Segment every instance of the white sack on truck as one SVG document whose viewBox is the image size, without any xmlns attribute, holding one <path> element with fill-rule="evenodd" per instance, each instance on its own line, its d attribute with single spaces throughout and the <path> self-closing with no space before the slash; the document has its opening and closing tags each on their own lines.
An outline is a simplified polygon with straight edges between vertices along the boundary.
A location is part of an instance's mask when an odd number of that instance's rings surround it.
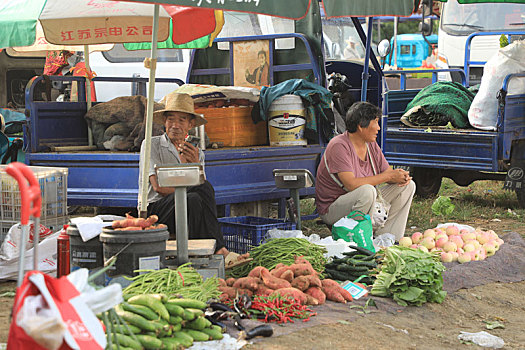
<svg viewBox="0 0 525 350">
<path fill-rule="evenodd" d="M 470 107 L 468 114 L 468 118 L 471 125 L 476 128 L 484 130 L 493 131 L 497 130 L 498 102 L 497 95 L 502 86 L 505 77 L 510 74 L 525 72 L 525 41 L 520 40 L 498 50 L 497 54 L 490 58 L 485 65 L 479 91 L 476 95 Z M 508 94 L 521 94 L 525 93 L 525 79 L 520 78 L 511 80 L 508 90 Z"/>
</svg>

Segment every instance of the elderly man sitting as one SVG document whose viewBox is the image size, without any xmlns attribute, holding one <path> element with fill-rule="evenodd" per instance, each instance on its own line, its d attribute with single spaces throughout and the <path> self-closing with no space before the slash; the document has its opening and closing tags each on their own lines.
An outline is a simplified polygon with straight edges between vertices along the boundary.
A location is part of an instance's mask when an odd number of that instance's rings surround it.
<svg viewBox="0 0 525 350">
<path fill-rule="evenodd" d="M 173 165 L 185 163 L 200 163 L 204 165 L 204 152 L 185 140 L 190 129 L 208 123 L 201 115 L 195 113 L 193 100 L 190 95 L 173 92 L 167 96 L 165 108 L 154 113 L 154 122 L 165 125 L 165 133 L 160 136 L 152 137 L 151 142 L 150 165 L 148 173 L 149 178 L 147 208 L 148 215 L 155 214 L 159 216 L 159 222 L 167 225 L 171 239 L 175 239 L 174 188 L 159 187 L 154 168 L 155 165 Z M 204 183 L 187 189 L 187 200 L 188 230 L 190 239 L 199 239 L 212 238 L 216 240 L 216 254 L 227 256 L 230 252 L 226 249 L 223 236 L 219 229 L 214 190 L 210 182 L 206 181 Z M 140 159 L 140 175 L 144 166 L 145 152 L 145 145 L 143 141 L 141 148 Z M 139 176 L 139 194 L 141 193 L 142 180 Z M 139 195 L 139 208 L 141 200 Z"/>
</svg>

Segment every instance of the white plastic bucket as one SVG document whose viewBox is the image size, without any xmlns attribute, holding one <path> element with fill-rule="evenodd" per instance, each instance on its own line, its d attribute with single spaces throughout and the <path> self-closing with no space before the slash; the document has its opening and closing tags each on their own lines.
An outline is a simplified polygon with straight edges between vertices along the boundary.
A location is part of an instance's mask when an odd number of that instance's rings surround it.
<svg viewBox="0 0 525 350">
<path fill-rule="evenodd" d="M 304 136 L 306 120 L 306 112 L 300 97 L 295 95 L 285 95 L 274 100 L 268 111 L 269 114 L 268 121 L 269 141 L 271 146 L 283 146 L 306 145 L 307 141 Z"/>
</svg>

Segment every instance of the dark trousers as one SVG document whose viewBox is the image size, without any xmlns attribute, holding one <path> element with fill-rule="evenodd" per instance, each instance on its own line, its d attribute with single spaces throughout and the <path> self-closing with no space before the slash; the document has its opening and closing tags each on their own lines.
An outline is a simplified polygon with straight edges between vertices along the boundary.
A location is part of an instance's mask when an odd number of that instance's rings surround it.
<svg viewBox="0 0 525 350">
<path fill-rule="evenodd" d="M 188 231 L 190 239 L 216 239 L 216 251 L 225 246 L 223 235 L 220 231 L 218 223 L 214 189 L 207 180 L 203 184 L 187 188 L 187 209 Z M 176 239 L 175 211 L 174 210 L 174 192 L 153 203 L 149 204 L 147 209 L 148 215 L 156 214 L 159 218 L 159 222 L 167 225 L 170 235 L 170 239 Z"/>
</svg>

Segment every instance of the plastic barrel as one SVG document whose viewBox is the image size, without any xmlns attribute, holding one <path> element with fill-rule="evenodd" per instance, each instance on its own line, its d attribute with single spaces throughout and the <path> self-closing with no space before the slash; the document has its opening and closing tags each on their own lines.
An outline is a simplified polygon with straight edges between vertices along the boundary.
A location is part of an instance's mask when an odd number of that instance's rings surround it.
<svg viewBox="0 0 525 350">
<path fill-rule="evenodd" d="M 307 141 L 304 135 L 306 120 L 305 118 L 306 112 L 300 97 L 295 95 L 285 95 L 274 100 L 271 105 L 268 111 L 268 123 L 269 141 L 271 146 L 283 146 L 306 145 Z"/>
<path fill-rule="evenodd" d="M 133 271 L 135 270 L 149 269 L 156 270 L 164 268 L 166 245 L 169 235 L 167 228 L 161 228 L 148 230 L 132 231 L 118 231 L 108 228 L 104 228 L 100 236 L 100 240 L 103 244 L 103 250 L 104 262 L 108 261 L 113 255 L 118 254 L 116 263 L 106 272 L 107 276 L 112 277 L 123 275 L 134 276 L 138 274 Z"/>
<path fill-rule="evenodd" d="M 74 224 L 70 224 L 66 231 L 69 236 L 70 262 L 70 267 L 71 271 L 81 268 L 87 268 L 91 273 L 95 270 L 103 267 L 104 262 L 103 257 L 103 247 L 97 236 L 86 242 L 83 241 L 76 225 Z M 104 285 L 105 279 L 103 275 L 99 276 L 93 281 L 98 285 Z"/>
</svg>

